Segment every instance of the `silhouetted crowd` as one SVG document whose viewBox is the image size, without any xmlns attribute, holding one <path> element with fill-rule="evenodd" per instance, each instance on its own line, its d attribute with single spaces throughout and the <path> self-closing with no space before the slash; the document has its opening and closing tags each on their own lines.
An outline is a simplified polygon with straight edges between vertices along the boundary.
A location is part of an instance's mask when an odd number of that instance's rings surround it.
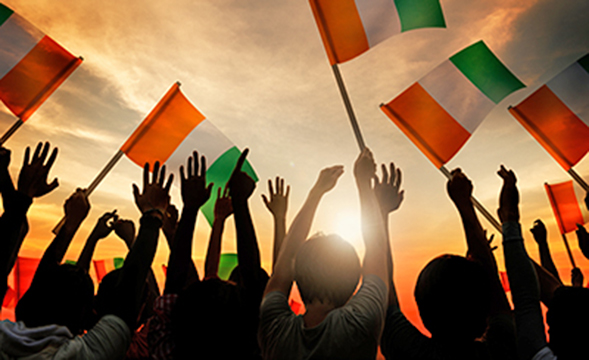
<svg viewBox="0 0 589 360">
<path fill-rule="evenodd" d="M 134 221 L 119 218 L 115 211 L 103 214 L 90 234 L 75 265 L 62 262 L 73 237 L 91 209 L 86 191 L 78 188 L 64 203 L 65 217 L 43 255 L 30 287 L 15 307 L 16 322 L 0 321 L 0 359 L 376 359 L 379 347 L 386 359 L 588 359 L 585 340 L 589 339 L 589 289 L 583 287 L 583 275 L 577 267 L 572 271 L 572 286 L 564 286 L 550 255 L 545 225 L 538 219 L 531 230 L 540 250 L 541 265 L 530 259 L 524 246 L 519 213 L 519 195 L 514 172 L 501 166 L 498 173 L 503 181 L 497 212 L 502 225 L 502 246 L 513 304 L 512 310 L 501 281 L 491 242 L 477 217 L 471 199 L 473 184 L 459 169 L 453 170 L 446 189 L 462 220 L 467 246 L 466 256 L 444 254 L 430 261 L 420 272 L 414 293 L 420 316 L 431 337 L 423 334 L 406 319 L 396 294 L 394 265 L 389 236 L 388 215 L 398 210 L 404 198 L 400 170 L 392 164 L 381 166 L 380 177 L 371 150 L 362 150 L 353 167 L 361 209 L 361 220 L 365 254 L 361 262 L 353 246 L 337 235 L 309 234 L 314 217 L 323 196 L 335 187 L 344 170 L 342 166 L 323 168 L 297 215 L 287 228 L 286 217 L 290 188 L 281 177 L 268 181 L 269 194 L 262 199 L 274 218 L 274 233 L 272 271 L 270 275 L 261 267 L 260 251 L 248 204 L 256 184 L 241 168 L 248 154 L 247 148 L 241 155 L 225 188 L 218 189 L 203 278 L 199 275 L 191 256 L 198 210 L 209 200 L 214 185 L 206 182 L 207 161 L 195 151 L 179 170 L 182 204 L 180 212 L 170 201 L 169 193 L 173 178 L 160 163 L 145 164 L 141 186 L 133 185 L 134 200 L 141 214 L 136 233 Z M 33 153 L 27 147 L 16 187 L 9 172 L 11 151 L 0 147 L 0 188 L 4 211 L 0 219 L 0 259 L 2 300 L 8 289 L 8 278 L 29 229 L 26 215 L 34 200 L 51 192 L 59 185 L 57 179 L 48 183 L 48 174 L 57 157 L 57 149 L 39 142 Z M 114 231 L 125 242 L 129 250 L 122 267 L 107 274 L 98 285 L 97 293 L 88 272 L 97 243 Z M 219 278 L 218 273 L 225 219 L 234 215 L 238 262 L 228 281 Z M 170 250 L 163 293 L 159 288 L 151 269 L 161 229 Z M 294 281 L 306 308 L 304 314 L 296 316 L 288 302 Z M 580 224 L 577 233 L 582 253 L 589 258 L 589 235 Z M 547 305 L 548 342 L 541 305 Z M 589 209 L 589 193 L 584 202 Z"/>
</svg>

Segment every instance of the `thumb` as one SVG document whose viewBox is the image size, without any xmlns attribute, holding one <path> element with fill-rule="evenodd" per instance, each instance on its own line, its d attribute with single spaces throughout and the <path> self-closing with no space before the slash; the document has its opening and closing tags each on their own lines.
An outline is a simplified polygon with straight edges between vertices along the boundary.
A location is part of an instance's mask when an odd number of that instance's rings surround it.
<svg viewBox="0 0 589 360">
<path fill-rule="evenodd" d="M 139 190 L 136 184 L 132 184 L 133 190 L 133 194 L 136 201 L 140 196 Z"/>
</svg>

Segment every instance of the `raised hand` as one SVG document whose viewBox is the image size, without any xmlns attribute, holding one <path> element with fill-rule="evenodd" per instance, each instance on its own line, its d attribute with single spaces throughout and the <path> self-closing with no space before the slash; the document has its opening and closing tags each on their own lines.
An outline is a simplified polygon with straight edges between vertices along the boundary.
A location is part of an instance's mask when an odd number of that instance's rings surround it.
<svg viewBox="0 0 589 360">
<path fill-rule="evenodd" d="M 517 180 L 513 171 L 511 170 L 507 170 L 502 164 L 497 174 L 502 178 L 504 182 L 500 196 L 500 205 L 498 211 L 498 215 L 502 223 L 510 221 L 518 222 L 520 217 L 518 208 L 519 198 L 519 194 L 516 185 Z"/>
<path fill-rule="evenodd" d="M 577 224 L 577 228 L 576 233 L 578 240 L 579 247 L 586 258 L 589 259 L 589 234 L 585 228 L 580 224 Z"/>
<path fill-rule="evenodd" d="M 181 190 L 183 202 L 185 207 L 199 209 L 210 197 L 213 184 L 211 183 L 207 188 L 206 183 L 206 158 L 201 155 L 199 167 L 198 152 L 193 151 L 193 155 L 188 158 L 187 163 L 187 175 L 185 175 L 184 168 L 183 166 L 180 167 L 181 181 Z"/>
<path fill-rule="evenodd" d="M 45 144 L 39 143 L 36 148 L 31 160 L 30 157 L 30 147 L 26 147 L 23 165 L 20 172 L 18 180 L 18 190 L 32 198 L 42 196 L 54 190 L 59 184 L 57 178 L 48 184 L 47 179 L 48 174 L 56 158 L 58 151 L 55 147 L 45 164 L 49 150 L 50 145 L 47 141 Z"/>
<path fill-rule="evenodd" d="M 370 185 L 370 181 L 376 176 L 376 164 L 372 153 L 369 148 L 364 148 L 355 162 L 354 167 L 354 173 L 356 180 L 357 184 Z"/>
<path fill-rule="evenodd" d="M 177 208 L 172 204 L 170 204 L 167 209 L 164 218 L 162 229 L 170 246 L 173 242 L 174 237 L 178 226 L 179 213 Z"/>
<path fill-rule="evenodd" d="M 534 239 L 538 245 L 543 245 L 547 243 L 547 231 L 545 226 L 543 222 L 539 219 L 538 219 L 534 222 L 533 226 L 530 230 L 530 231 L 533 235 Z"/>
<path fill-rule="evenodd" d="M 100 217 L 92 233 L 95 236 L 99 239 L 102 239 L 108 236 L 112 231 L 118 219 L 118 215 L 116 213 L 116 209 L 111 212 L 107 212 Z"/>
<path fill-rule="evenodd" d="M 169 204 L 170 200 L 169 192 L 173 179 L 173 174 L 170 174 L 164 186 L 165 174 L 165 165 L 160 169 L 160 164 L 156 161 L 154 165 L 152 179 L 150 183 L 149 178 L 149 172 L 150 166 L 147 162 L 144 167 L 143 180 L 143 189 L 141 194 L 137 185 L 133 183 L 133 193 L 137 207 L 143 215 L 149 212 L 154 212 L 158 214 L 157 216 L 163 221 L 164 215 Z"/>
<path fill-rule="evenodd" d="M 573 268 L 571 272 L 571 282 L 573 287 L 583 287 L 584 279 L 584 278 L 583 274 L 579 268 Z"/>
<path fill-rule="evenodd" d="M 374 191 L 383 215 L 386 215 L 398 209 L 404 198 L 404 190 L 400 190 L 402 176 L 401 169 L 395 168 L 394 163 L 390 162 L 390 176 L 385 165 L 381 164 L 382 176 L 382 181 L 379 181 L 378 177 L 375 178 Z"/>
<path fill-rule="evenodd" d="M 81 223 L 85 219 L 88 214 L 90 209 L 90 205 L 84 189 L 78 188 L 66 201 L 64 205 L 65 214 L 67 220 L 77 223 Z"/>
<path fill-rule="evenodd" d="M 266 206 L 271 213 L 276 217 L 285 217 L 287 212 L 288 204 L 288 199 L 290 191 L 290 186 L 284 187 L 284 179 L 277 176 L 275 180 L 275 186 L 276 190 L 275 192 L 271 180 L 268 180 L 268 185 L 270 200 L 265 196 L 267 195 L 262 194 L 262 198 Z"/>
<path fill-rule="evenodd" d="M 447 183 L 447 192 L 451 199 L 455 204 L 457 206 L 468 204 L 470 205 L 473 188 L 471 180 L 462 172 L 460 168 L 455 168 L 451 173 L 452 177 Z"/>
<path fill-rule="evenodd" d="M 322 169 L 316 182 L 314 186 L 311 191 L 314 191 L 322 195 L 333 189 L 337 183 L 338 180 L 344 172 L 344 169 L 342 165 L 337 165 Z"/>
<path fill-rule="evenodd" d="M 256 186 L 255 182 L 251 177 L 241 170 L 242 167 L 249 152 L 249 149 L 245 148 L 239 159 L 227 184 L 231 198 L 238 201 L 244 201 L 248 199 L 252 194 Z"/>
<path fill-rule="evenodd" d="M 130 220 L 122 219 L 117 219 L 112 226 L 114 230 L 116 235 L 124 241 L 129 249 L 132 247 L 135 240 L 136 232 L 134 223 Z"/>
<path fill-rule="evenodd" d="M 6 192 L 10 192 L 14 190 L 14 186 L 12 182 L 8 168 L 11 160 L 11 152 L 10 150 L 0 146 L 0 192 L 4 193 Z"/>
<path fill-rule="evenodd" d="M 229 217 L 233 212 L 233 208 L 227 187 L 223 192 L 220 186 L 217 192 L 217 198 L 214 209 L 214 217 L 215 221 L 223 221 Z"/>
</svg>

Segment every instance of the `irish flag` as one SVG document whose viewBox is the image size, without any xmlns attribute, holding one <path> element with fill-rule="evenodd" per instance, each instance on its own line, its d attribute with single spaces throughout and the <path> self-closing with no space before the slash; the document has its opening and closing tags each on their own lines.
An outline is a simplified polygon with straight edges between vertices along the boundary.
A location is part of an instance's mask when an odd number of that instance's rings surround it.
<svg viewBox="0 0 589 360">
<path fill-rule="evenodd" d="M 22 121 L 26 121 L 30 116 L 61 84 L 81 63 L 82 59 L 74 56 L 23 18 L 4 5 L 0 3 L 0 98 L 9 110 Z"/>
<path fill-rule="evenodd" d="M 331 64 L 332 65 L 345 62 L 352 59 L 390 37 L 405 31 L 421 28 L 446 26 L 439 0 L 309 0 L 324 45 Z"/>
<path fill-rule="evenodd" d="M 584 220 L 575 193 L 572 180 L 551 185 L 546 182 L 544 185 L 560 231 L 562 235 L 577 229 L 576 224 L 584 224 Z"/>
<path fill-rule="evenodd" d="M 200 209 L 211 225 L 214 219 L 214 206 L 217 196 L 217 188 L 226 184 L 236 164 L 241 152 L 236 146 L 195 108 L 180 90 L 180 84 L 176 82 L 119 150 L 142 168 L 146 162 L 153 163 L 157 161 L 167 164 L 170 170 L 177 171 L 180 165 L 186 166 L 186 159 L 196 150 L 202 155 L 206 155 L 208 168 L 206 175 L 208 183 L 214 182 L 214 186 L 210 200 Z M 247 159 L 242 169 L 256 181 L 259 179 Z"/>
<path fill-rule="evenodd" d="M 490 50 L 482 40 L 457 53 L 441 64 L 386 105 L 381 105 L 381 109 L 425 155 L 439 169 L 456 154 L 495 105 L 511 93 L 526 86 L 509 71 L 509 70 Z"/>
<path fill-rule="evenodd" d="M 564 70 L 515 107 L 510 108 L 509 111 L 561 166 L 568 172 L 589 150 L 589 53 Z"/>
</svg>

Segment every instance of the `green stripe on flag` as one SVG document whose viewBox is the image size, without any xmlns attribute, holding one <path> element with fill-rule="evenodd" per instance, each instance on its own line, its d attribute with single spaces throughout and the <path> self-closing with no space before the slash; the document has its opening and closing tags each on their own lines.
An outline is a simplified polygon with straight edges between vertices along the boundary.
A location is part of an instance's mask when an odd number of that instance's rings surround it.
<svg viewBox="0 0 589 360">
<path fill-rule="evenodd" d="M 522 82 L 513 75 L 507 68 L 490 50 L 483 41 L 479 41 L 456 54 L 449 59 L 477 88 L 496 104 L 513 92 L 526 86 Z"/>
<path fill-rule="evenodd" d="M 72 260 L 65 260 L 65 264 L 74 265 L 74 267 L 77 263 L 76 261 Z"/>
<path fill-rule="evenodd" d="M 10 9 L 3 4 L 0 4 L 0 26 L 13 14 L 13 10 Z"/>
<path fill-rule="evenodd" d="M 586 55 L 577 61 L 589 74 L 589 54 Z"/>
<path fill-rule="evenodd" d="M 207 169 L 206 176 L 207 184 L 214 183 L 210 199 L 200 208 L 203 214 L 211 226 L 212 226 L 214 219 L 214 208 L 217 198 L 217 190 L 220 186 L 224 188 L 230 177 L 239 157 L 241 156 L 241 151 L 234 146 L 218 157 L 214 163 Z M 249 175 L 253 180 L 257 182 L 258 178 L 250 163 L 246 160 L 242 168 L 242 171 Z"/>
<path fill-rule="evenodd" d="M 115 269 L 119 269 L 123 267 L 124 263 L 124 258 L 116 257 L 113 260 L 113 262 Z"/>
<path fill-rule="evenodd" d="M 226 253 L 222 254 L 221 253 L 218 270 L 218 275 L 220 279 L 224 280 L 228 280 L 232 272 L 238 264 L 238 255 L 234 253 Z"/>
<path fill-rule="evenodd" d="M 439 0 L 394 0 L 398 12 L 401 23 L 402 32 L 414 29 L 432 27 L 446 27 L 444 16 L 440 5 Z"/>
</svg>

